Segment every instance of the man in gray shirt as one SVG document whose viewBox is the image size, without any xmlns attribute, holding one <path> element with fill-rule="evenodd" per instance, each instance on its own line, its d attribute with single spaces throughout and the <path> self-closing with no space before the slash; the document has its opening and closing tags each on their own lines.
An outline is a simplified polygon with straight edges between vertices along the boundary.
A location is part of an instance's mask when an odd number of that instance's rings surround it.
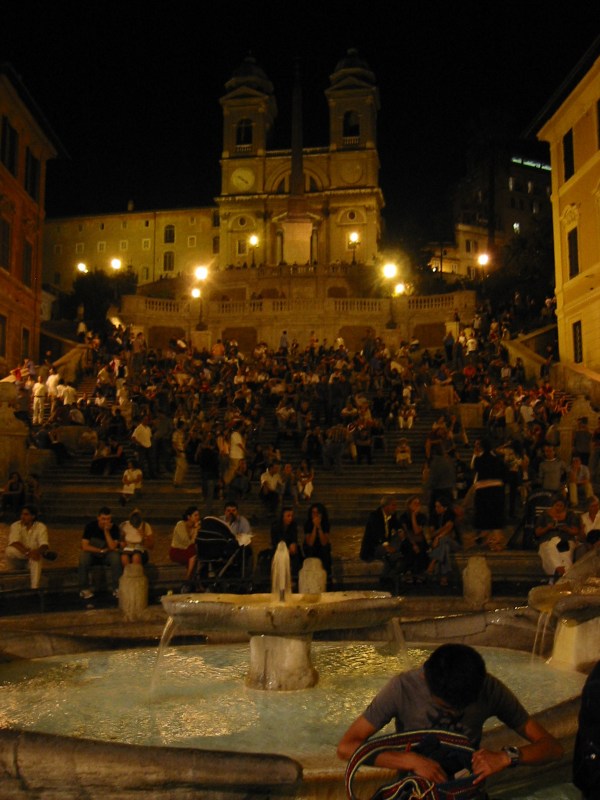
<svg viewBox="0 0 600 800">
<path fill-rule="evenodd" d="M 567 469 L 565 464 L 556 457 L 554 446 L 549 445 L 544 445 L 544 459 L 540 462 L 538 474 L 539 482 L 542 489 L 556 493 L 560 492 L 563 486 L 566 477 Z"/>
<path fill-rule="evenodd" d="M 392 678 L 344 734 L 338 746 L 338 757 L 348 760 L 361 744 L 394 718 L 397 731 L 437 729 L 466 735 L 473 747 L 479 748 L 483 725 L 487 718 L 496 716 L 530 743 L 520 747 L 509 747 L 494 751 L 480 748 L 473 754 L 472 767 L 476 784 L 510 766 L 538 764 L 561 758 L 563 751 L 562 746 L 543 726 L 531 718 L 519 701 L 503 683 L 487 672 L 483 658 L 473 648 L 460 644 L 444 644 L 436 649 L 421 668 L 408 671 Z M 439 763 L 413 750 L 391 750 L 379 754 L 374 762 L 378 766 L 414 773 L 437 783 L 447 781 L 448 777 Z"/>
</svg>

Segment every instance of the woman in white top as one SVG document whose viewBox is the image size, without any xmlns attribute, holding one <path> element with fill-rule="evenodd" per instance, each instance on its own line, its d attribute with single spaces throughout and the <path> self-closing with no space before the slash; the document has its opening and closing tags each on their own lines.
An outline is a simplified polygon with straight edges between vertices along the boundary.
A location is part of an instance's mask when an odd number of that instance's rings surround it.
<svg viewBox="0 0 600 800">
<path fill-rule="evenodd" d="M 186 580 L 189 580 L 192 576 L 197 557 L 195 541 L 200 527 L 200 514 L 198 508 L 194 506 L 190 506 L 183 513 L 182 518 L 174 527 L 169 555 L 170 560 L 176 563 L 181 564 L 187 567 L 186 576 Z"/>
<path fill-rule="evenodd" d="M 139 509 L 134 509 L 130 515 L 129 520 L 121 524 L 120 531 L 121 562 L 123 566 L 130 564 L 146 564 L 150 558 L 148 552 L 154 545 L 154 535 L 151 526 L 143 520 L 142 515 Z"/>
</svg>

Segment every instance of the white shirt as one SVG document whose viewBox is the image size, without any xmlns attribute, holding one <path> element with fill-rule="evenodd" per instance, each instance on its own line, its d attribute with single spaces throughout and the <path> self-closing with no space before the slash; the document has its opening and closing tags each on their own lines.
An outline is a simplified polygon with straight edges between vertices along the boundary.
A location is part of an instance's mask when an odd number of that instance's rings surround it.
<svg viewBox="0 0 600 800">
<path fill-rule="evenodd" d="M 37 549 L 43 545 L 48 545 L 48 532 L 46 526 L 37 520 L 28 528 L 19 520 L 10 525 L 8 545 L 18 542 L 22 544 L 27 550 Z"/>
</svg>

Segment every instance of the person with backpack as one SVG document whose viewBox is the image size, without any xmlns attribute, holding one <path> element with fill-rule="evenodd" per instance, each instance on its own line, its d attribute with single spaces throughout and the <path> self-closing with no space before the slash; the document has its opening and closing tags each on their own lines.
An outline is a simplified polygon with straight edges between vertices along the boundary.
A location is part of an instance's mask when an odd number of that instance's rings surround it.
<svg viewBox="0 0 600 800">
<path fill-rule="evenodd" d="M 437 648 L 421 667 L 401 673 L 392 678 L 348 729 L 338 744 L 338 757 L 344 760 L 353 759 L 355 751 L 393 719 L 398 733 L 419 732 L 425 737 L 437 734 L 438 743 L 444 739 L 443 732 L 462 734 L 473 749 L 468 768 L 474 786 L 481 784 L 486 778 L 513 766 L 541 764 L 559 759 L 563 754 L 563 748 L 550 732 L 530 716 L 518 699 L 499 679 L 488 673 L 482 656 L 468 645 L 448 643 Z M 423 754 L 416 745 L 391 749 L 378 748 L 368 763 L 408 773 L 436 784 L 442 784 L 453 778 L 435 756 Z M 495 716 L 528 742 L 520 746 L 510 746 L 497 750 L 489 750 L 480 746 L 485 720 Z"/>
</svg>

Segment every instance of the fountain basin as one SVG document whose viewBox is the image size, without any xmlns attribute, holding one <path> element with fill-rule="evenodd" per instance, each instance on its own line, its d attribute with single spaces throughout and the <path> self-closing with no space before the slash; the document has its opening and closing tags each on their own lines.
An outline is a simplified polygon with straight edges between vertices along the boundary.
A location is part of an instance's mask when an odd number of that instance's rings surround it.
<svg viewBox="0 0 600 800">
<path fill-rule="evenodd" d="M 285 691 L 311 688 L 318 683 L 318 673 L 313 665 L 311 655 L 312 634 L 317 631 L 375 627 L 383 625 L 400 613 L 401 599 L 386 592 L 357 591 L 353 592 L 326 592 L 319 594 L 288 594 L 284 600 L 275 600 L 272 594 L 256 594 L 250 595 L 198 593 L 164 596 L 161 600 L 164 609 L 175 623 L 201 631 L 231 631 L 246 632 L 250 637 L 249 659 L 250 665 L 245 684 L 251 688 L 278 691 Z"/>
<path fill-rule="evenodd" d="M 401 599 L 386 592 L 368 591 L 347 591 L 316 594 L 293 594 L 288 596 L 284 602 L 274 601 L 272 594 L 241 595 L 220 593 L 170 595 L 161 597 L 162 607 L 175 621 L 196 630 L 209 631 L 239 631 L 253 635 L 260 634 L 289 636 L 310 634 L 316 631 L 372 627 L 382 625 L 395 616 L 400 615 Z"/>
</svg>

